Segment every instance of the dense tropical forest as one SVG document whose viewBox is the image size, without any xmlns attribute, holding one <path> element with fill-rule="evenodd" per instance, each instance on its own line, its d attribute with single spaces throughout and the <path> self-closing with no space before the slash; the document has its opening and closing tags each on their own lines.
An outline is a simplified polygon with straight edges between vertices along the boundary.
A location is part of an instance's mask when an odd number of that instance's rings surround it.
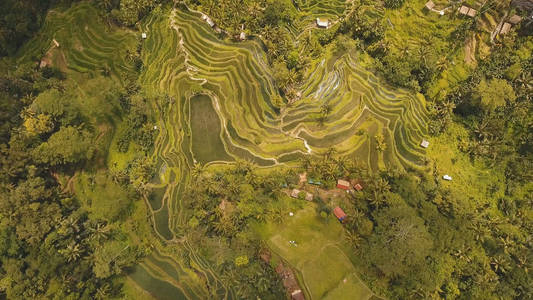
<svg viewBox="0 0 533 300">
<path fill-rule="evenodd" d="M 533 2 L 529 0 L 498 1 L 406 0 L 84 0 L 2 0 L 0 8 L 0 299 L 495 299 L 533 299 Z"/>
</svg>

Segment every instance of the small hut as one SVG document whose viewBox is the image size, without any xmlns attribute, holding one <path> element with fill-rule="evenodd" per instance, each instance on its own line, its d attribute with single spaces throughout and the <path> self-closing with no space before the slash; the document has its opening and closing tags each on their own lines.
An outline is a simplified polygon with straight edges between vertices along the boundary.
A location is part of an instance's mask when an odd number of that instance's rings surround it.
<svg viewBox="0 0 533 300">
<path fill-rule="evenodd" d="M 354 189 L 358 191 L 362 191 L 363 190 L 363 186 L 359 183 L 358 183 L 354 185 Z"/>
<path fill-rule="evenodd" d="M 452 179 L 452 177 L 447 174 L 443 176 L 443 179 L 449 181 L 453 180 Z"/>
<path fill-rule="evenodd" d="M 313 194 L 312 194 L 308 192 L 306 192 L 305 200 L 310 201 L 314 200 L 313 199 Z"/>
<path fill-rule="evenodd" d="M 337 183 L 337 188 L 345 190 L 349 190 L 350 188 L 350 184 L 349 182 L 345 180 L 339 179 Z"/>
<path fill-rule="evenodd" d="M 514 25 L 515 25 L 521 22 L 522 21 L 522 17 L 518 15 L 513 15 L 513 16 L 509 18 L 508 22 Z"/>
<path fill-rule="evenodd" d="M 341 208 L 337 206 L 337 207 L 334 208 L 333 212 L 334 214 L 341 223 L 344 221 L 347 216 Z"/>
<path fill-rule="evenodd" d="M 424 148 L 428 148 L 429 144 L 429 143 L 428 141 L 424 139 L 421 143 L 420 146 Z"/>
<path fill-rule="evenodd" d="M 508 33 L 509 32 L 511 28 L 511 24 L 506 22 L 504 23 L 503 23 L 502 27 L 499 33 L 503 35 Z"/>
<path fill-rule="evenodd" d="M 214 27 L 215 25 L 214 21 L 211 18 L 204 14 L 202 14 L 202 20 L 206 21 L 209 25 L 210 27 Z"/>
<path fill-rule="evenodd" d="M 55 47 L 59 48 L 60 46 L 60 45 L 54 37 L 53 42 L 55 46 Z"/>
<path fill-rule="evenodd" d="M 459 9 L 459 13 L 463 15 L 468 15 L 469 7 L 463 5 L 463 7 L 462 5 Z"/>
<path fill-rule="evenodd" d="M 242 31 L 239 36 L 239 38 L 242 42 L 243 41 L 246 39 L 246 35 L 244 31 Z"/>
<path fill-rule="evenodd" d="M 291 192 L 290 196 L 293 198 L 298 198 L 299 195 L 301 191 L 297 189 L 293 189 Z"/>
<path fill-rule="evenodd" d="M 426 10 L 431 11 L 433 8 L 434 10 L 435 4 L 434 2 L 430 0 L 431 1 L 428 1 L 425 5 L 425 9 L 428 9 Z"/>
<path fill-rule="evenodd" d="M 142 40 L 143 39 L 146 39 L 147 38 L 147 34 L 143 32 L 141 35 Z"/>
<path fill-rule="evenodd" d="M 469 17 L 475 17 L 477 14 L 477 10 L 476 10 L 472 8 L 470 8 L 467 14 Z"/>
<path fill-rule="evenodd" d="M 316 19 L 316 23 L 318 27 L 323 28 L 328 28 L 329 26 L 329 20 L 326 18 L 320 18 L 320 17 Z"/>
<path fill-rule="evenodd" d="M 299 175 L 299 184 L 302 184 L 306 182 L 307 180 L 307 173 L 305 172 L 300 174 Z"/>
</svg>

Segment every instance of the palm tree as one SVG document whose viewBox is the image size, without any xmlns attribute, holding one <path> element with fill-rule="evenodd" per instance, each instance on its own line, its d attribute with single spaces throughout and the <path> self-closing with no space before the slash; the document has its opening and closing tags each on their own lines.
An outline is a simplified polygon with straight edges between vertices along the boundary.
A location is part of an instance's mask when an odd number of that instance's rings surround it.
<svg viewBox="0 0 533 300">
<path fill-rule="evenodd" d="M 402 57 L 404 57 L 408 55 L 409 53 L 410 48 L 408 43 L 403 43 L 399 48 L 401 58 Z"/>
<path fill-rule="evenodd" d="M 508 254 L 509 253 L 509 249 L 513 247 L 514 245 L 514 241 L 508 236 L 504 237 L 506 238 L 500 237 L 499 239 L 499 243 L 500 245 L 503 249 L 504 253 Z"/>
<path fill-rule="evenodd" d="M 436 67 L 439 72 L 442 72 L 446 70 L 448 66 L 448 61 L 447 57 L 443 56 L 442 57 L 438 59 L 436 63 Z"/>
<path fill-rule="evenodd" d="M 240 184 L 234 180 L 231 180 L 226 186 L 228 192 L 229 190 L 229 193 L 235 195 L 239 194 L 240 190 Z"/>
<path fill-rule="evenodd" d="M 375 187 L 378 193 L 382 194 L 382 195 L 390 191 L 390 186 L 388 181 L 382 178 L 379 178 L 376 183 L 376 187 Z"/>
<path fill-rule="evenodd" d="M 103 300 L 103 299 L 107 299 L 109 298 L 109 294 L 111 290 L 109 284 L 105 283 L 97 289 L 96 294 L 96 299 Z"/>
<path fill-rule="evenodd" d="M 337 153 L 337 151 L 334 147 L 330 147 L 326 150 L 325 154 L 324 159 L 328 161 Z"/>
<path fill-rule="evenodd" d="M 311 165 L 311 159 L 310 155 L 304 155 L 304 156 L 300 158 L 300 162 L 301 166 L 304 170 L 308 170 Z"/>
<path fill-rule="evenodd" d="M 493 268 L 495 273 L 505 273 L 510 269 L 510 265 L 506 258 L 504 256 L 498 255 L 500 256 L 495 256 L 491 258 L 491 260 L 490 264 Z"/>
<path fill-rule="evenodd" d="M 375 208 L 378 209 L 387 203 L 385 197 L 379 195 L 375 195 L 375 196 L 369 199 L 370 204 Z"/>
<path fill-rule="evenodd" d="M 330 105 L 326 103 L 324 104 L 322 104 L 320 108 L 321 108 L 321 113 L 326 116 L 328 116 L 332 109 Z"/>
<path fill-rule="evenodd" d="M 516 260 L 517 266 L 525 271 L 525 273 L 528 273 L 530 266 L 531 268 L 531 263 L 529 263 L 528 258 L 526 255 L 522 254 L 518 254 L 516 257 Z"/>
<path fill-rule="evenodd" d="M 327 119 L 328 118 L 324 115 L 322 114 L 316 118 L 316 120 L 319 126 L 322 127 L 325 123 L 325 122 Z"/>
<path fill-rule="evenodd" d="M 258 186 L 260 183 L 260 179 L 258 175 L 253 171 L 251 171 L 247 173 L 245 177 L 247 183 L 251 184 L 253 186 Z"/>
<path fill-rule="evenodd" d="M 352 231 L 348 230 L 349 231 L 345 231 L 345 238 L 347 242 L 357 249 L 359 246 L 362 240 L 362 238 L 356 233 Z"/>
<path fill-rule="evenodd" d="M 204 166 L 200 163 L 195 163 L 192 169 L 191 170 L 191 175 L 193 179 L 197 179 L 203 174 L 204 170 Z"/>
<path fill-rule="evenodd" d="M 82 250 L 80 246 L 80 245 L 75 242 L 71 242 L 66 248 L 59 251 L 67 260 L 67 262 L 71 262 L 76 260 L 81 256 Z"/>
<path fill-rule="evenodd" d="M 95 240 L 98 242 L 107 238 L 109 234 L 111 229 L 108 225 L 104 225 L 101 223 L 97 223 L 96 226 L 92 227 L 89 228 L 90 236 L 90 238 Z"/>
<path fill-rule="evenodd" d="M 338 166 L 339 170 L 344 171 L 342 172 L 347 172 L 349 167 L 349 161 L 347 156 L 339 156 L 336 160 L 337 168 Z"/>
</svg>

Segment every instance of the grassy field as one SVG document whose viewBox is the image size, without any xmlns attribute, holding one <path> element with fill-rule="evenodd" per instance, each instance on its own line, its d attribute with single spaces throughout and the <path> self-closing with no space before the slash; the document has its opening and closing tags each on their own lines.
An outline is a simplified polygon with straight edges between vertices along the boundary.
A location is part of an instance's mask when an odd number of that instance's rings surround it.
<svg viewBox="0 0 533 300">
<path fill-rule="evenodd" d="M 352 263 L 343 251 L 347 250 L 344 238 L 344 233 L 341 224 L 331 215 L 327 222 L 316 214 L 314 205 L 308 204 L 305 208 L 299 211 L 292 217 L 279 225 L 266 225 L 259 227 L 258 232 L 267 243 L 275 256 L 280 257 L 298 272 L 300 281 L 304 286 L 307 296 L 311 299 L 369 299 L 374 295 L 360 280 Z M 296 242 L 296 246 L 290 244 L 291 239 Z"/>
</svg>

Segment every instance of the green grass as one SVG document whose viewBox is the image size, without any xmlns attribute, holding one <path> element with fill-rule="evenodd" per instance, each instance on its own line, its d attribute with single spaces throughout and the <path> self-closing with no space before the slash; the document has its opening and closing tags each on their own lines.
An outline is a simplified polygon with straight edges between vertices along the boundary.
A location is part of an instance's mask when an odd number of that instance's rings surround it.
<svg viewBox="0 0 533 300">
<path fill-rule="evenodd" d="M 483 203 L 492 202 L 500 198 L 504 197 L 505 190 L 502 188 L 498 190 L 489 198 L 486 192 L 487 187 L 492 186 L 503 186 L 504 178 L 504 174 L 503 170 L 494 169 L 477 160 L 473 160 L 466 154 L 459 151 L 459 141 L 461 137 L 466 138 L 468 133 L 466 129 L 459 124 L 453 123 L 449 127 L 445 133 L 437 137 L 429 139 L 430 145 L 427 152 L 427 156 L 432 159 L 438 182 L 443 186 L 448 188 L 455 193 L 457 199 L 462 199 L 467 207 L 481 206 Z M 441 178 L 446 174 L 452 176 L 452 181 L 446 181 Z M 477 206 L 473 201 L 479 202 Z"/>
<path fill-rule="evenodd" d="M 369 299 L 373 294 L 360 280 L 352 263 L 345 253 L 348 249 L 344 241 L 344 232 L 340 223 L 331 215 L 327 223 L 317 215 L 313 204 L 308 204 L 305 208 L 295 213 L 295 215 L 279 225 L 268 224 L 257 228 L 257 230 L 275 255 L 280 257 L 298 271 L 300 279 L 300 284 L 303 284 L 307 294 L 313 299 L 323 299 L 329 297 L 340 299 Z M 289 244 L 290 239 L 296 241 L 297 247 Z"/>
</svg>

